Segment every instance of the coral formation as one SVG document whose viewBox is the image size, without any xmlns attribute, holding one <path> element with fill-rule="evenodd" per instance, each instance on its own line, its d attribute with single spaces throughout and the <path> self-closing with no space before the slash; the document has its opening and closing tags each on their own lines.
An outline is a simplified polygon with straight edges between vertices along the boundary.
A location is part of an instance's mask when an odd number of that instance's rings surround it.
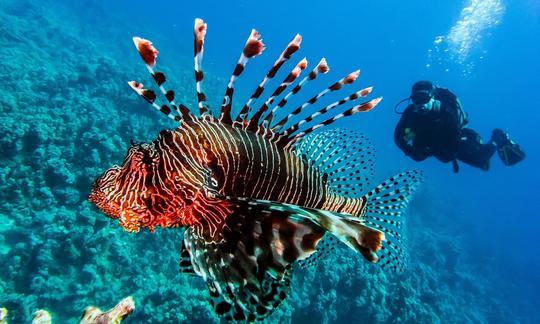
<svg viewBox="0 0 540 324">
<path fill-rule="evenodd" d="M 132 313 L 135 308 L 133 298 L 129 296 L 120 301 L 118 304 L 108 311 L 106 312 L 101 311 L 100 309 L 92 306 L 86 308 L 82 316 L 80 324 L 91 324 L 108 323 L 115 324 L 119 323 L 127 316 Z"/>
<path fill-rule="evenodd" d="M 51 324 L 52 322 L 52 318 L 50 313 L 46 310 L 42 310 L 40 309 L 34 313 L 34 316 L 32 320 L 32 324 Z"/>
<path fill-rule="evenodd" d="M 0 101 L 0 282 L 0 304 L 10 309 L 9 321 L 28 322 L 37 307 L 46 307 L 58 322 L 73 322 L 80 317 L 80 310 L 91 300 L 101 304 L 112 304 L 122 296 L 132 294 L 142 304 L 129 318 L 136 323 L 218 322 L 205 300 L 207 296 L 201 282 L 178 272 L 179 253 L 182 234 L 180 230 L 157 231 L 134 236 L 124 231 L 85 201 L 93 180 L 112 163 L 120 162 L 132 138 L 141 141 L 153 140 L 161 129 L 174 126 L 155 114 L 129 90 L 126 80 L 147 78 L 129 38 L 117 31 L 118 22 L 107 22 L 107 16 L 93 1 L 86 1 L 84 10 L 74 11 L 68 1 L 64 4 L 53 1 L 4 0 L 0 9 L 0 84 L 3 91 Z M 292 294 L 283 307 L 269 318 L 267 322 L 420 322 L 488 322 L 492 319 L 511 322 L 512 314 L 493 294 L 489 282 L 495 274 L 479 274 L 456 237 L 459 230 L 446 226 L 444 231 L 433 231 L 437 223 L 428 217 L 435 210 L 453 210 L 449 206 L 428 204 L 431 194 L 425 190 L 411 208 L 410 236 L 411 270 L 399 275 L 383 272 L 353 256 L 344 249 L 321 262 L 319 266 L 295 273 Z M 220 96 L 225 81 L 209 77 L 204 79 L 208 95 Z M 174 77 L 170 83 L 191 85 L 193 77 L 191 69 Z M 176 96 L 192 106 L 195 102 L 194 89 L 188 87 Z M 101 24 L 93 24 L 98 16 Z"/>
<path fill-rule="evenodd" d="M 7 324 L 7 320 L 8 312 L 6 308 L 0 308 L 0 324 Z"/>
<path fill-rule="evenodd" d="M 80 324 L 117 324 L 134 311 L 135 305 L 132 297 L 130 296 L 120 301 L 118 304 L 106 312 L 101 311 L 99 308 L 92 306 L 87 307 L 83 312 Z M 32 320 L 32 324 L 49 324 L 53 323 L 51 314 L 46 310 L 40 309 L 35 312 Z M 7 308 L 0 308 L 0 324 L 7 324 Z"/>
</svg>

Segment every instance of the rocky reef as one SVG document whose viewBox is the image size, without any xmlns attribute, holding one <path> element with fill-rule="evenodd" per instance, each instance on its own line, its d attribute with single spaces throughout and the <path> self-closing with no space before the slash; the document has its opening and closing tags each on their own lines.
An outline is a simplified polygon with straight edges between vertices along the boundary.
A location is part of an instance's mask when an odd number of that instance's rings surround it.
<svg viewBox="0 0 540 324">
<path fill-rule="evenodd" d="M 105 312 L 101 311 L 99 308 L 92 306 L 87 307 L 84 311 L 79 324 L 118 324 L 125 318 L 132 313 L 135 308 L 134 299 L 130 296 L 120 301 L 116 306 Z M 43 309 L 39 309 L 33 314 L 32 324 L 50 324 L 54 322 L 49 311 Z M 6 308 L 0 308 L 0 324 L 7 324 L 7 316 L 8 312 Z"/>
<path fill-rule="evenodd" d="M 129 296 L 120 301 L 116 306 L 105 312 L 96 307 L 91 306 L 87 307 L 83 313 L 82 318 L 79 324 L 91 324 L 108 323 L 112 323 L 116 324 L 119 323 L 126 317 L 134 311 L 135 307 L 133 298 Z"/>
<path fill-rule="evenodd" d="M 154 233 L 129 234 L 90 205 L 86 199 L 93 180 L 109 166 L 122 160 L 132 138 L 139 142 L 153 140 L 161 129 L 174 126 L 148 108 L 127 86 L 126 81 L 134 79 L 149 80 L 128 38 L 116 43 L 118 26 L 128 22 L 116 22 L 91 1 L 86 1 L 83 11 L 68 2 L 17 0 L 5 0 L 0 8 L 0 83 L 2 91 L 0 98 L 0 270 L 0 305 L 10 310 L 8 315 L 0 315 L 14 323 L 29 322 L 37 309 L 48 309 L 58 323 L 72 322 L 80 318 L 80 311 L 91 301 L 101 305 L 109 305 L 129 294 L 142 303 L 129 318 L 135 323 L 200 323 L 219 322 L 206 301 L 207 293 L 201 280 L 179 273 L 178 264 L 182 232 L 178 230 L 158 230 Z M 404 274 L 385 273 L 343 249 L 312 268 L 296 272 L 291 295 L 283 306 L 266 321 L 273 323 L 284 322 L 328 323 L 333 322 L 490 322 L 492 318 L 512 320 L 513 315 L 501 302 L 493 297 L 489 283 L 492 273 L 479 275 L 471 262 L 471 253 L 464 248 L 455 228 L 442 226 L 429 216 L 447 207 L 443 202 L 433 202 L 431 193 L 425 189 L 416 198 L 409 215 L 411 266 Z M 171 84 L 177 84 L 179 101 L 194 105 L 193 71 L 175 72 Z M 205 84 L 207 95 L 220 95 L 226 82 L 209 76 Z M 91 308 L 83 317 L 96 319 L 100 310 Z M 100 25 L 95 24 L 96 15 L 100 17 Z"/>
</svg>

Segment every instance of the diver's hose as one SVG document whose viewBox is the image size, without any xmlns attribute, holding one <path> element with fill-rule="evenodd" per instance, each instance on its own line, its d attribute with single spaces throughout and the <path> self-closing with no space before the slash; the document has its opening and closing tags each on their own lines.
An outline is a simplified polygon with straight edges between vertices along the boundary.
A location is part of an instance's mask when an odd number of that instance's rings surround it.
<svg viewBox="0 0 540 324">
<path fill-rule="evenodd" d="M 410 100 L 410 97 L 406 97 L 408 98 L 403 99 L 397 103 L 394 107 L 394 111 L 395 113 L 400 115 L 404 113 L 404 111 L 399 111 L 397 110 L 400 105 L 404 102 Z"/>
</svg>

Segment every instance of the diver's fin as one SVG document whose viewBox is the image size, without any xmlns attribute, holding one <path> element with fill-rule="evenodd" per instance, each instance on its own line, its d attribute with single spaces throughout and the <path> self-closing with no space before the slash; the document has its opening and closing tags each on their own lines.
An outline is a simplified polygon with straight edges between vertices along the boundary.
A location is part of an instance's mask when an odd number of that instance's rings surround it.
<svg viewBox="0 0 540 324">
<path fill-rule="evenodd" d="M 503 145 L 497 148 L 498 154 L 502 161 L 505 165 L 510 166 L 514 165 L 521 161 L 526 157 L 525 153 L 518 144 L 513 142 Z"/>
<path fill-rule="evenodd" d="M 375 149 L 368 137 L 350 129 L 337 128 L 320 132 L 315 134 L 311 134 L 305 138 L 295 146 L 295 153 L 303 159 L 309 164 L 317 169 L 321 175 L 327 175 L 327 187 L 333 192 L 342 196 L 352 198 L 359 198 L 369 190 L 374 174 Z"/>
<path fill-rule="evenodd" d="M 518 144 L 510 139 L 508 133 L 500 129 L 497 128 L 493 130 L 492 135 L 491 141 L 496 144 L 498 154 L 502 161 L 505 165 L 510 166 L 514 165 L 521 161 L 525 158 L 525 153 Z"/>
<path fill-rule="evenodd" d="M 401 271 L 406 267 L 407 259 L 405 220 L 403 215 L 413 194 L 418 187 L 422 179 L 422 175 L 419 171 L 411 170 L 394 176 L 383 182 L 365 195 L 361 199 L 366 202 L 365 208 L 359 217 L 365 224 L 369 226 L 384 232 L 386 240 L 382 244 L 379 260 L 378 264 L 383 268 L 389 268 L 394 271 Z"/>
</svg>

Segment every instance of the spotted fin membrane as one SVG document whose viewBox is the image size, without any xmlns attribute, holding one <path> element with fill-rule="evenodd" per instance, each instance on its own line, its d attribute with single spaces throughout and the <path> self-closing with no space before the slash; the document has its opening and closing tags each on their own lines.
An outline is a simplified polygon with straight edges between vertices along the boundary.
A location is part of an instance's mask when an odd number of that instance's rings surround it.
<svg viewBox="0 0 540 324">
<path fill-rule="evenodd" d="M 330 189 L 337 194 L 352 198 L 360 198 L 371 186 L 374 174 L 374 168 L 375 150 L 371 142 L 367 137 L 352 130 L 339 128 L 320 132 L 310 135 L 300 142 L 295 148 L 295 153 L 319 170 L 320 173 L 327 176 L 327 184 Z"/>
</svg>

